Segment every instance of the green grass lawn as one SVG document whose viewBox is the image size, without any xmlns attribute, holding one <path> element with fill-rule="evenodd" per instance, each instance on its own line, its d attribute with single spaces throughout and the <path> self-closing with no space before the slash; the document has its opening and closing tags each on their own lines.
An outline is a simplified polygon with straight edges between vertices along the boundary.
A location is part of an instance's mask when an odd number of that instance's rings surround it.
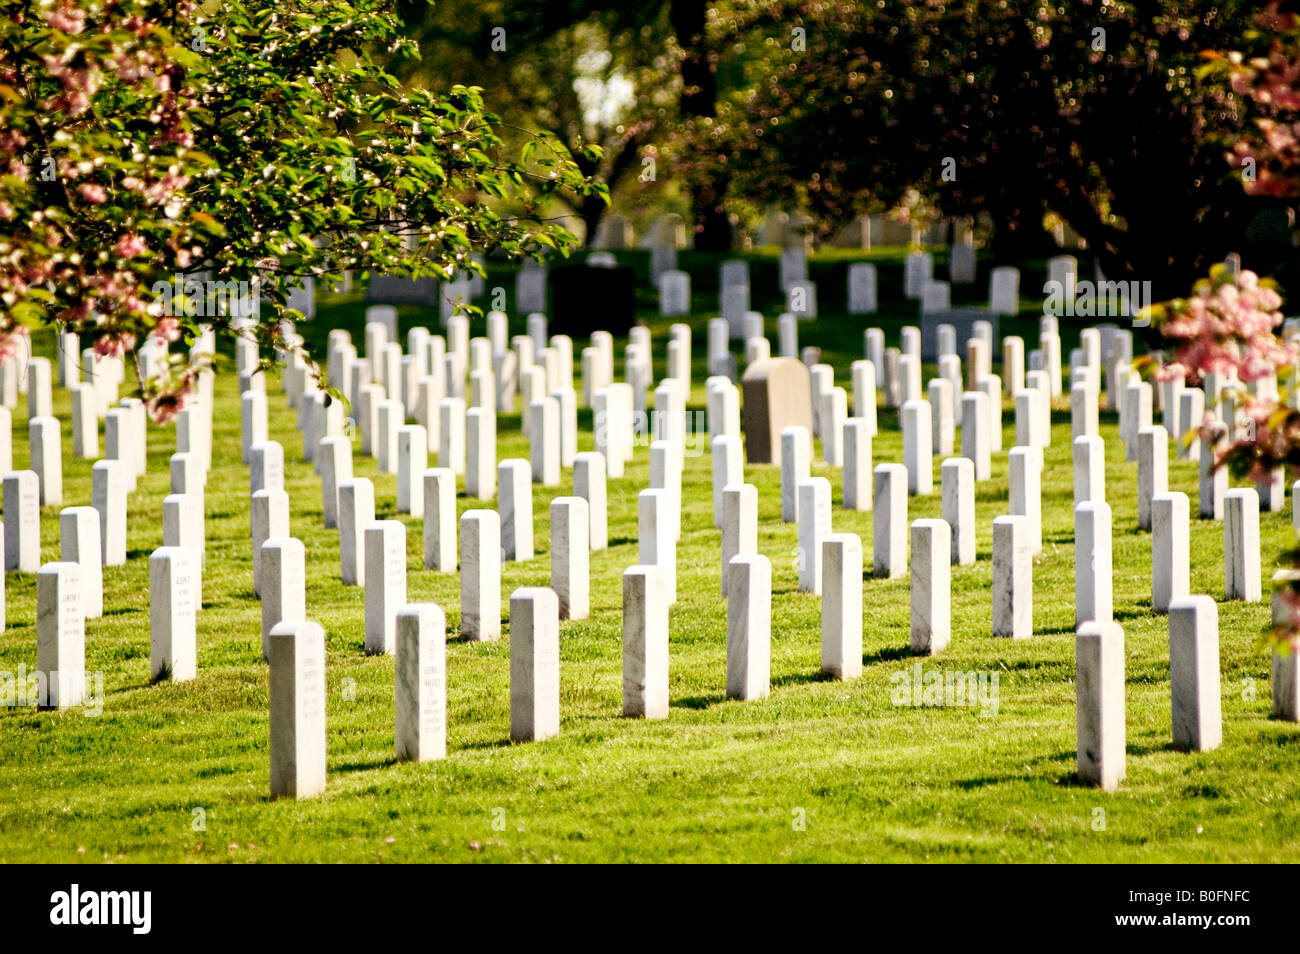
<svg viewBox="0 0 1300 954">
<path fill-rule="evenodd" d="M 1075 782 L 1072 491 L 1068 401 L 1057 404 L 1043 481 L 1044 553 L 1035 562 L 1035 636 L 1019 641 L 991 638 L 991 521 L 1007 511 L 1007 457 L 995 454 L 992 479 L 977 485 L 978 562 L 952 571 L 952 645 L 924 669 L 998 673 L 998 710 L 895 706 L 892 677 L 918 664 L 908 650 L 908 580 L 865 581 L 864 675 L 850 684 L 819 677 L 819 599 L 796 592 L 796 526 L 780 523 L 779 470 L 746 466 L 746 480 L 759 486 L 760 550 L 773 561 L 771 696 L 755 703 L 725 700 L 725 603 L 719 595 L 719 532 L 713 528 L 709 455 L 685 461 L 677 604 L 671 612 L 671 716 L 655 723 L 621 718 L 621 571 L 637 562 L 636 495 L 649 483 L 648 448 L 640 446 L 625 478 L 609 481 L 609 549 L 592 555 L 592 617 L 562 624 L 561 736 L 539 744 L 509 743 L 508 638 L 484 644 L 459 641 L 458 577 L 422 570 L 420 522 L 396 515 L 395 480 L 358 453 L 354 469 L 375 481 L 378 517 L 408 523 L 408 598 L 441 604 L 448 619 L 448 759 L 419 765 L 393 762 L 393 659 L 363 654 L 363 591 L 339 584 L 337 532 L 322 529 L 320 490 L 276 381 L 268 382 L 272 438 L 284 444 L 293 533 L 307 545 L 308 613 L 327 629 L 329 782 L 323 798 L 268 802 L 268 673 L 260 658 L 260 605 L 252 594 L 247 469 L 240 461 L 237 381 L 227 357 L 217 383 L 214 460 L 206 500 L 208 545 L 197 679 L 181 685 L 149 685 L 148 554 L 162 542 L 161 513 L 174 429 L 149 428 L 149 472 L 129 501 L 128 564 L 105 570 L 105 616 L 87 624 L 86 669 L 104 672 L 104 713 L 0 711 L 0 861 L 232 861 L 1295 861 L 1300 855 L 1300 726 L 1269 720 L 1269 661 L 1259 642 L 1269 605 L 1228 603 L 1219 607 L 1225 743 L 1216 753 L 1188 754 L 1171 750 L 1167 622 L 1150 608 L 1150 536 L 1136 531 L 1136 464 L 1125 463 L 1113 415 L 1105 418 L 1108 501 L 1114 513 L 1114 607 L 1127 641 L 1128 780 L 1112 795 Z M 899 326 L 916 321 L 914 306 L 898 304 L 901 269 L 898 250 L 871 253 L 882 269 L 882 315 L 870 320 L 843 315 L 843 254 L 813 261 L 825 318 L 800 328 L 801 345 L 821 345 L 845 387 L 867 324 L 881 324 L 894 344 Z M 0 671 L 36 666 L 34 576 L 12 572 L 7 579 L 8 626 L 0 637 Z M 534 488 L 537 558 L 504 566 L 503 615 L 515 587 L 548 584 L 549 501 L 572 490 L 568 472 L 561 488 Z M 1223 597 L 1222 523 L 1192 520 L 1191 592 Z M 717 259 L 682 253 L 697 279 L 692 409 L 704 409 L 705 335 Z M 360 343 L 363 306 L 356 294 L 326 303 L 304 333 L 322 346 L 330 326 L 348 327 Z M 816 463 L 833 485 L 833 530 L 860 534 L 870 564 L 872 514 L 842 512 L 839 473 Z M 1289 512 L 1261 515 L 1265 581 L 1291 533 Z M 90 464 L 65 457 L 65 505 L 90 504 Z M 755 305 L 776 314 L 774 256 L 755 254 Z M 896 414 L 882 409 L 874 462 L 902 461 Z M 498 418 L 498 458 L 527 457 L 517 414 Z M 656 375 L 662 375 L 667 326 L 644 291 L 639 301 L 655 338 Z M 1195 464 L 1170 459 L 1170 486 L 1196 499 Z M 58 559 L 57 508 L 42 511 L 43 560 Z M 941 516 L 937 458 L 934 494 L 910 500 L 909 518 Z M 1035 347 L 1037 304 L 1026 299 L 1024 318 L 1002 324 Z M 26 403 L 15 414 L 14 467 L 27 466 Z M 70 448 L 69 394 L 57 388 L 55 403 Z M 437 324 L 436 315 L 405 308 L 401 327 Z M 579 450 L 593 449 L 589 412 L 582 413 Z M 1076 345 L 1078 328 L 1063 318 L 1064 353 Z M 1010 403 L 1004 412 L 1004 447 L 1015 443 Z M 987 294 L 985 269 L 968 301 Z M 629 254 L 644 279 L 647 256 Z"/>
</svg>

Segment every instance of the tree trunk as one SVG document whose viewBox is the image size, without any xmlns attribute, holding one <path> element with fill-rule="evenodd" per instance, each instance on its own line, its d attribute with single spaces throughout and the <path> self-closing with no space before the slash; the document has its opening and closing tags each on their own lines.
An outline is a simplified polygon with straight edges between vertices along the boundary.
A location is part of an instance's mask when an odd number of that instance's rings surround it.
<svg viewBox="0 0 1300 954">
<path fill-rule="evenodd" d="M 579 213 L 585 225 L 585 237 L 584 244 L 586 248 L 591 248 L 596 237 L 600 223 L 608 208 L 604 201 L 596 196 L 588 196 L 583 198 L 579 209 Z"/>
<path fill-rule="evenodd" d="M 707 0 L 673 0 L 670 4 L 670 21 L 678 42 L 684 52 L 680 62 L 682 86 L 679 108 L 683 120 L 716 116 L 717 86 L 704 36 L 708 7 Z M 700 250 L 725 251 L 732 247 L 732 228 L 723 204 L 728 182 L 719 172 L 709 182 L 696 185 L 691 196 L 692 217 L 695 229 L 695 247 Z"/>
</svg>

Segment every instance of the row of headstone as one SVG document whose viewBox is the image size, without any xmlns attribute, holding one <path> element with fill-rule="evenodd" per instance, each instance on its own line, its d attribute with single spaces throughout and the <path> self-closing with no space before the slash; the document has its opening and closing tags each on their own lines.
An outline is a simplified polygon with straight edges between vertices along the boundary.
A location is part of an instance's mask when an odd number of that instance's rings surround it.
<svg viewBox="0 0 1300 954">
<path fill-rule="evenodd" d="M 950 565 L 969 547 L 973 559 L 973 522 L 964 513 L 973 510 L 973 484 L 986 443 L 992 451 L 992 433 L 1001 434 L 1002 382 L 990 373 L 977 374 L 974 390 L 962 394 L 961 411 L 973 433 L 976 453 L 943 463 L 944 520 L 906 522 L 907 494 L 933 492 L 927 485 L 934 448 L 934 422 L 954 419 L 956 402 L 951 380 L 944 376 L 930 401 L 921 400 L 910 340 L 906 352 L 899 352 L 893 375 L 910 397 L 900 402 L 904 426 L 904 463 L 875 467 L 877 514 L 887 511 L 891 519 L 881 519 L 885 576 L 906 573 L 907 533 L 912 546 L 912 607 L 911 642 L 916 651 L 939 652 L 951 637 L 947 615 Z M 830 532 L 830 482 L 798 472 L 798 444 L 810 445 L 807 435 L 813 426 L 824 428 L 823 443 L 829 461 L 861 471 L 871 470 L 870 438 L 874 430 L 876 364 L 867 363 L 854 377 L 854 409 L 859 407 L 858 388 L 870 389 L 871 421 L 864 415 L 847 416 L 847 393 L 821 370 L 805 375 L 800 402 L 808 408 L 809 424 L 790 449 L 795 512 L 801 548 L 799 587 L 823 594 L 823 667 L 829 672 L 852 673 L 855 658 L 860 669 L 860 623 L 857 652 L 853 651 L 853 620 L 861 616 L 861 598 L 854 595 L 853 582 L 861 589 L 861 568 L 854 572 L 854 543 L 860 568 L 862 546 L 854 537 Z M 767 693 L 770 628 L 771 565 L 755 548 L 757 500 L 754 488 L 743 483 L 734 383 L 712 378 L 707 386 L 718 407 L 710 403 L 710 433 L 714 442 L 715 482 L 715 521 L 721 521 L 724 566 L 723 583 L 728 595 L 728 695 L 749 699 Z M 405 526 L 394 521 L 374 521 L 373 484 L 366 513 L 364 483 L 351 477 L 351 441 L 334 431 L 327 399 L 298 370 L 289 374 L 298 384 L 300 423 L 304 431 L 304 457 L 313 460 L 321 475 L 327 523 L 332 503 L 340 531 L 341 571 L 347 576 L 346 524 L 351 524 L 352 572 L 366 588 L 366 649 L 401 654 L 401 616 L 405 611 Z M 664 428 L 651 446 L 651 485 L 639 498 L 640 562 L 625 578 L 625 594 L 641 577 L 649 597 L 641 602 L 664 610 L 663 627 L 654 619 L 637 622 L 633 613 L 632 633 L 645 632 L 655 645 L 642 645 L 631 661 L 625 655 L 625 671 L 641 668 L 641 692 L 624 699 L 629 714 L 649 714 L 667 710 L 666 670 L 650 672 L 651 660 L 666 659 L 667 606 L 675 600 L 676 541 L 681 529 L 681 442 L 682 388 L 689 385 L 689 329 L 675 330 L 669 349 L 669 383 L 662 390 L 665 407 L 660 409 L 660 389 L 653 389 Z M 194 671 L 194 614 L 201 602 L 203 479 L 211 460 L 211 402 L 199 399 L 185 427 L 178 430 L 178 449 L 171 462 L 172 494 L 164 502 L 164 544 L 150 558 L 152 672 L 155 678 L 191 679 Z M 283 450 L 277 455 L 265 437 L 265 391 L 248 388 L 240 397 L 249 407 L 246 427 L 252 496 L 251 521 L 257 559 L 255 572 L 263 600 L 263 648 L 283 700 L 287 678 L 295 686 L 298 676 L 311 667 L 312 624 L 305 623 L 305 572 L 302 543 L 289 536 L 287 499 L 283 490 Z M 551 637 L 551 601 L 555 606 L 555 651 L 552 658 L 558 659 L 558 618 L 582 618 L 589 603 L 586 556 L 594 541 L 596 519 L 590 499 L 592 474 L 603 455 L 593 454 L 583 461 L 588 493 L 579 489 L 579 460 L 574 460 L 575 496 L 558 498 L 552 503 L 551 589 L 511 598 L 512 641 L 520 637 L 521 687 L 528 684 L 526 677 L 546 669 Z M 469 511 L 462 517 L 462 597 L 467 579 L 479 590 L 478 617 L 487 632 L 500 626 L 500 547 L 492 545 L 466 559 L 466 545 L 473 538 L 497 544 L 509 533 L 517 553 L 531 553 L 532 520 L 531 483 L 550 471 L 554 457 L 549 436 L 563 430 L 548 424 L 551 414 L 533 415 L 532 428 L 543 442 L 540 467 L 536 453 L 531 461 L 499 462 L 487 472 L 501 472 L 501 511 Z M 1025 402 L 1025 443 L 1010 450 L 1011 476 L 1010 515 L 994 522 L 994 629 L 1001 635 L 1024 635 L 1024 620 L 1031 617 L 1032 585 L 1026 582 L 1028 562 L 1023 555 L 1036 547 L 1035 518 L 1041 527 L 1036 485 L 1041 467 L 1041 447 L 1034 443 L 1041 426 L 1037 398 Z M 427 469 L 427 430 L 400 422 L 390 407 L 384 439 L 376 450 L 397 459 L 399 508 L 425 518 L 425 539 L 434 541 L 434 562 L 448 563 L 445 540 L 454 537 L 455 468 Z M 1158 477 L 1162 428 L 1138 426 L 1139 501 L 1147 499 L 1147 511 L 1158 545 L 1153 543 L 1153 574 L 1161 574 L 1152 589 L 1168 596 L 1171 605 L 1180 598 L 1179 572 L 1178 509 Z M 1225 554 L 1231 554 L 1226 574 L 1247 593 L 1258 590 L 1258 504 L 1254 511 L 1254 577 L 1250 572 L 1251 523 L 1248 490 L 1231 495 L 1225 522 Z M 121 491 L 96 493 L 96 502 L 121 499 L 121 541 L 125 544 L 125 481 L 136 473 L 133 427 L 126 414 L 105 419 L 109 459 L 96 466 L 95 475 L 117 476 Z M 558 731 L 558 667 L 555 671 L 555 693 L 526 692 L 516 712 L 514 669 L 516 654 L 512 645 L 512 737 L 539 738 Z M 31 479 L 13 474 L 14 509 L 6 499 L 5 514 L 20 513 L 16 543 L 31 538 L 21 532 L 24 494 L 31 496 Z M 63 559 L 76 569 L 60 572 L 85 608 L 91 603 L 80 560 L 69 560 L 66 544 Z M 411 357 L 385 349 L 381 374 L 386 382 L 400 381 L 402 361 Z M 1041 366 L 1029 372 L 1028 390 L 1051 395 L 1051 373 Z M 985 369 L 991 349 L 981 337 L 967 356 L 972 371 Z M 620 418 L 611 383 L 595 392 L 605 395 L 604 414 L 613 421 Z M 38 414 L 32 418 L 33 459 L 48 456 L 34 452 L 47 440 Z M 1084 362 L 1079 382 L 1088 394 L 1101 375 L 1091 376 L 1096 364 Z M 74 550 L 107 547 L 101 540 L 89 544 L 86 530 L 77 529 Z M 471 399 L 473 403 L 474 374 L 483 368 L 468 346 L 465 369 L 470 370 Z M 606 447 L 630 454 L 630 434 L 604 442 Z M 775 374 L 755 376 L 772 401 Z M 304 637 L 301 655 L 296 647 L 277 650 L 287 636 Z M 103 509 L 82 508 L 79 520 L 103 520 Z M 323 690 L 320 707 L 320 782 L 323 786 Z M 291 657 L 288 677 L 276 663 L 287 651 Z M 495 407 L 466 409 L 467 431 L 471 412 L 491 412 L 495 421 Z M 419 743 L 407 732 L 407 752 L 421 750 Z M 38 475 L 34 495 L 39 508 L 43 488 Z M 399 715 L 399 756 L 403 750 L 401 723 L 412 721 Z M 1102 533 L 1098 522 L 1094 549 L 1100 554 Z M 496 397 L 495 389 L 484 389 L 479 378 L 480 396 Z M 290 734 L 297 740 L 297 701 L 293 702 L 294 731 Z M 521 600 L 518 629 L 514 622 L 516 597 Z M 274 768 L 278 760 L 273 754 L 273 779 L 289 777 Z M 318 676 L 323 686 L 323 634 Z M 1017 400 L 1017 433 L 1020 437 L 1021 400 Z M 537 702 L 538 696 L 555 699 L 554 707 Z M 284 750 L 273 727 L 273 749 Z M 784 445 L 788 424 L 777 431 Z M 496 540 L 491 540 L 492 518 L 496 518 Z M 414 630 L 426 632 L 431 626 L 419 622 Z M 602 516 L 604 468 L 600 468 Z M 305 695 L 311 693 L 310 679 L 302 684 Z M 632 365 L 640 371 L 642 358 L 638 354 Z M 476 615 L 463 609 L 463 617 L 472 621 Z M 1141 408 L 1140 389 L 1132 407 Z M 593 346 L 603 360 L 604 350 L 593 341 Z M 5 479 L 5 494 L 9 498 L 11 481 Z M 292 700 L 298 699 L 296 688 L 289 688 Z M 855 489 L 863 497 L 860 476 Z M 423 612 L 425 622 L 433 619 L 431 612 Z M 903 516 L 895 517 L 900 499 Z M 450 533 L 444 513 L 452 517 Z M 443 487 L 450 487 L 450 506 Z M 495 597 L 489 584 L 496 578 Z M 954 500 L 949 520 L 949 495 Z M 263 396 L 260 416 L 257 395 Z M 416 673 L 422 669 L 417 653 Z M 1086 432 L 1075 438 L 1092 439 Z M 391 449 L 395 431 L 397 450 Z M 954 490 L 948 490 L 950 472 Z M 5 534 L 7 561 L 9 534 Z M 977 437 L 987 430 L 987 440 Z M 1050 347 L 1039 349 L 1050 356 Z"/>
<path fill-rule="evenodd" d="M 124 360 L 80 350 L 76 334 L 62 333 L 58 340 L 59 383 L 71 391 L 73 456 L 89 460 L 99 456 L 98 421 L 104 419 L 104 457 L 92 466 L 91 506 L 69 506 L 59 512 L 60 561 L 37 566 L 40 552 L 40 507 L 63 503 L 61 423 L 53 415 L 49 361 L 33 358 L 28 377 L 30 470 L 13 472 L 9 407 L 0 412 L 0 457 L 4 457 L 5 569 L 37 573 L 37 663 L 50 688 L 43 703 L 54 709 L 81 704 L 84 690 L 85 621 L 104 614 L 103 567 L 126 563 L 127 496 L 147 469 L 147 420 L 143 401 L 130 397 L 117 402 L 117 386 L 123 379 Z M 164 544 L 150 557 L 150 670 L 152 680 L 192 680 L 197 669 L 196 614 L 201 604 L 202 503 L 183 491 L 166 497 L 163 507 Z M 195 457 L 210 462 L 212 375 L 208 370 L 200 375 L 198 396 L 181 414 L 180 440 L 189 441 Z M 200 336 L 193 349 L 211 349 L 211 331 Z M 151 359 L 151 341 L 136 354 L 142 365 Z M 174 491 L 179 480 L 174 458 L 171 477 Z"/>
<path fill-rule="evenodd" d="M 1213 600 L 1188 597 L 1187 496 L 1165 492 L 1164 464 L 1169 436 L 1163 427 L 1138 427 L 1140 522 L 1153 531 L 1153 607 L 1171 614 L 1171 664 L 1180 671 L 1172 684 L 1175 746 L 1196 749 L 1213 748 L 1219 740 L 1217 645 L 1213 633 Z M 1080 778 L 1112 789 L 1122 777 L 1122 634 L 1119 649 L 1118 706 L 1113 684 L 1102 690 L 1092 682 L 1113 663 L 1114 650 L 1105 650 L 1106 667 L 1096 661 L 1093 626 L 1110 627 L 1109 511 L 1103 502 L 1090 500 L 1089 483 L 1099 497 L 1104 474 L 1100 438 L 1096 436 L 1096 377 L 1086 368 L 1072 388 L 1076 467 L 1076 499 L 1083 497 L 1077 512 L 1076 607 L 1080 625 Z M 994 631 L 999 635 L 1029 635 L 1032 611 L 1031 554 L 1041 546 L 1036 479 L 1041 469 L 1041 448 L 1026 445 L 1011 451 L 1012 510 L 1028 512 L 996 519 L 994 530 Z M 933 555 L 938 545 L 952 541 L 950 524 L 947 520 L 912 524 L 912 647 L 923 652 L 945 642 L 947 595 Z M 1228 598 L 1259 599 L 1258 500 L 1254 488 L 1232 491 L 1225 529 L 1225 588 Z M 876 517 L 877 571 L 894 576 L 903 560 L 891 561 L 891 552 L 905 553 L 896 528 L 906 522 L 906 486 L 915 493 L 918 481 L 904 465 L 883 465 L 877 469 Z M 925 416 L 915 403 L 903 402 L 904 462 L 915 459 L 920 435 L 908 433 L 923 428 Z M 1041 402 L 1019 399 L 1018 429 L 1029 442 L 1038 431 L 1035 409 Z M 1286 686 L 1292 674 L 1280 671 L 1275 658 L 1275 680 Z M 1042 380 L 1035 387 L 1048 396 L 1051 383 Z M 1188 396 L 1188 411 L 1196 409 L 1196 396 Z M 1140 393 L 1135 387 L 1133 405 L 1140 407 Z M 801 533 L 800 556 L 808 551 Z M 817 496 L 809 482 L 810 506 Z"/>
<path fill-rule="evenodd" d="M 606 527 L 603 456 L 598 453 L 573 455 L 575 498 L 558 500 L 572 520 L 563 519 L 557 511 L 551 552 L 571 554 L 553 565 L 556 590 L 564 594 L 565 614 L 585 615 L 588 601 L 584 554 L 562 539 L 566 533 L 597 549 L 605 545 Z M 405 462 L 399 469 L 399 510 L 406 510 L 402 497 L 410 494 L 413 515 L 425 515 L 425 566 L 455 571 L 455 472 L 450 468 L 427 469 L 412 462 L 408 472 L 422 474 L 422 481 L 408 480 Z M 505 559 L 531 560 L 533 552 L 531 483 L 536 474 L 529 461 L 501 461 L 500 469 L 500 513 L 490 526 L 471 511 L 472 529 L 477 533 L 493 530 Z M 384 547 L 372 540 L 365 549 L 358 544 L 374 514 L 373 485 L 366 479 L 338 482 L 342 578 L 347 582 L 363 583 L 370 589 L 375 575 L 365 571 L 383 553 L 395 559 L 405 548 L 394 543 Z M 278 445 L 253 445 L 254 552 L 266 550 L 272 537 L 257 528 L 261 514 L 270 501 L 259 503 L 259 496 L 265 496 L 257 475 L 271 455 L 282 468 Z M 467 598 L 477 599 L 482 589 L 474 581 L 499 575 L 499 567 L 467 565 L 462 558 L 462 580 Z M 334 444 L 342 460 L 350 463 L 350 445 L 344 438 L 325 438 L 319 447 Z M 381 620 L 392 615 L 382 606 L 401 602 L 395 597 L 367 601 Z M 497 545 L 490 552 L 474 553 L 472 563 L 498 556 Z M 281 616 L 270 610 L 263 629 L 268 633 Z M 536 433 L 539 437 L 554 430 L 547 422 L 538 422 Z M 330 493 L 329 463 L 322 475 L 323 492 Z M 389 641 L 377 638 L 367 641 L 376 652 Z M 467 606 L 466 623 L 472 630 L 475 613 Z M 377 595 L 384 593 L 385 583 L 374 583 Z M 408 455 L 400 443 L 398 453 L 404 462 Z M 494 461 L 495 440 L 486 449 Z"/>
<path fill-rule="evenodd" d="M 927 251 L 908 254 L 904 268 L 904 297 L 920 300 L 922 314 L 945 312 L 951 309 L 949 283 L 933 280 L 933 257 Z M 804 252 L 799 249 L 786 249 L 780 260 L 780 285 L 786 297 L 787 310 L 799 320 L 811 320 L 817 317 L 817 284 L 808 280 Z M 750 284 L 748 263 L 739 260 L 727 261 L 720 267 L 718 311 L 732 330 L 732 339 L 740 338 L 745 316 L 750 313 Z M 662 317 L 684 316 L 691 312 L 691 276 L 675 268 L 675 261 L 671 267 L 653 270 Z M 876 265 L 869 263 L 851 263 L 847 271 L 847 312 L 852 315 L 875 313 L 878 306 Z M 989 310 L 996 315 L 1015 315 L 1019 309 L 1019 270 L 1011 267 L 994 268 L 990 275 Z M 950 284 L 969 284 L 975 281 L 973 245 L 960 244 L 952 247 Z"/>
<path fill-rule="evenodd" d="M 512 638 L 512 738 L 544 738 L 558 731 L 558 618 L 584 618 L 589 611 L 588 550 L 605 546 L 605 458 L 599 453 L 571 454 L 575 495 L 552 501 L 551 589 L 516 593 L 511 602 Z M 473 640 L 500 636 L 500 560 L 532 558 L 532 482 L 554 482 L 557 460 L 565 458 L 554 416 L 537 400 L 530 405 L 532 460 L 499 461 L 499 511 L 469 510 L 460 517 L 461 633 Z M 339 514 L 343 577 L 366 586 L 366 650 L 401 653 L 401 617 L 405 596 L 405 543 L 402 523 L 374 521 L 373 484 L 360 478 L 339 482 Z M 287 502 L 281 489 L 266 489 L 268 471 L 282 482 L 282 455 L 271 441 L 251 445 L 255 546 L 259 551 L 265 653 L 274 668 L 274 637 L 282 627 L 301 632 L 305 593 L 302 545 L 291 538 L 277 539 L 255 525 L 276 522 L 265 516 L 275 496 L 287 531 Z M 408 471 L 422 474 L 419 509 L 424 517 L 425 565 L 431 569 L 456 570 L 455 473 L 452 467 L 425 469 L 412 460 Z M 632 450 L 630 387 L 607 380 L 606 386 L 593 389 L 597 414 L 608 417 L 612 428 L 626 408 L 627 432 L 605 444 L 625 460 Z M 421 751 L 419 706 L 399 692 L 398 757 Z M 612 342 L 603 334 L 584 357 L 589 371 L 598 359 L 612 369 Z M 669 355 L 680 376 L 689 377 L 689 339 L 678 338 Z M 311 794 L 323 786 L 323 771 L 316 770 L 311 785 L 272 786 L 276 794 Z M 680 513 L 680 462 L 675 470 L 663 466 L 664 497 L 675 491 Z M 674 381 L 656 401 L 675 402 L 681 382 Z M 656 446 L 651 453 L 664 464 L 680 458 Z M 322 741 L 314 741 L 314 766 L 323 766 Z M 414 489 L 403 490 L 405 466 L 399 466 L 399 498 Z M 417 671 L 420 666 L 399 661 L 399 672 Z M 446 748 L 444 728 L 432 750 Z M 665 431 L 680 438 L 682 427 L 665 425 Z M 350 460 L 350 446 L 339 449 L 340 459 Z M 273 779 L 292 774 L 273 767 Z M 358 545 L 364 521 L 365 548 Z M 547 671 L 554 689 L 546 694 Z M 399 441 L 398 457 L 409 456 Z M 675 488 L 669 485 L 669 474 L 676 474 Z M 323 438 L 320 448 L 339 438 Z M 495 460 L 494 439 L 487 449 Z"/>
</svg>

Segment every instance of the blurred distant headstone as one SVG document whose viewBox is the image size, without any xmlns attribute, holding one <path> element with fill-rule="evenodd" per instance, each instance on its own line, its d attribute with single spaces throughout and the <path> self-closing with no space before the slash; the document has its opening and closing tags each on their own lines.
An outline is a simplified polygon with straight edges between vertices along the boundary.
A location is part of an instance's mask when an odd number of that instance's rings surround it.
<svg viewBox="0 0 1300 954">
<path fill-rule="evenodd" d="M 960 243 L 952 245 L 950 256 L 950 280 L 952 284 L 973 284 L 976 277 L 976 250 L 972 244 Z"/>
<path fill-rule="evenodd" d="M 720 309 L 721 316 L 727 321 L 730 331 L 730 335 L 733 340 L 741 340 L 744 336 L 744 323 L 745 317 L 749 310 L 749 290 L 748 285 L 735 284 L 726 286 L 722 291 Z"/>
<path fill-rule="evenodd" d="M 531 259 L 526 259 L 516 277 L 515 300 L 515 309 L 517 313 L 524 314 L 546 311 L 546 297 L 547 271 L 546 267 Z"/>
<path fill-rule="evenodd" d="M 801 320 L 811 320 L 817 318 L 817 304 L 816 283 L 811 281 L 803 280 L 792 282 L 787 288 L 787 310 Z"/>
<path fill-rule="evenodd" d="M 651 272 L 652 283 L 657 285 L 662 275 L 666 272 L 677 269 L 677 248 L 672 245 L 655 245 L 650 247 Z"/>
<path fill-rule="evenodd" d="M 1019 309 L 1019 270 L 1011 265 L 992 269 L 990 276 L 990 310 L 996 314 L 1013 315 L 1017 314 Z"/>
<path fill-rule="evenodd" d="M 945 311 L 951 309 L 950 283 L 941 281 L 926 281 L 922 288 L 920 307 L 921 314 L 934 313 Z"/>
<path fill-rule="evenodd" d="M 870 263 L 851 263 L 848 268 L 848 310 L 850 314 L 864 314 L 873 313 L 877 310 L 876 273 L 875 265 Z"/>
<path fill-rule="evenodd" d="M 931 253 L 918 251 L 909 253 L 905 258 L 904 281 L 904 289 L 905 297 L 912 299 L 920 299 L 925 282 L 933 280 L 933 259 Z"/>
<path fill-rule="evenodd" d="M 870 218 L 866 216 L 858 216 L 840 228 L 829 243 L 832 247 L 841 248 L 870 249 L 872 240 L 871 223 Z"/>
<path fill-rule="evenodd" d="M 690 311 L 691 285 L 689 273 L 673 269 L 665 272 L 659 276 L 658 283 L 660 299 L 660 314 L 665 317 L 687 315 Z"/>
<path fill-rule="evenodd" d="M 973 218 L 968 216 L 953 218 L 953 226 L 952 245 L 975 245 L 975 223 Z"/>
<path fill-rule="evenodd" d="M 807 257 L 805 251 L 801 248 L 787 248 L 782 250 L 779 261 L 780 284 L 782 289 L 788 291 L 793 283 L 806 281 L 808 277 L 807 270 Z"/>
<path fill-rule="evenodd" d="M 931 245 L 939 245 L 944 244 L 949 230 L 950 218 L 936 218 L 914 223 L 914 244 Z"/>
<path fill-rule="evenodd" d="M 655 220 L 642 240 L 642 246 L 647 247 L 666 246 L 676 249 L 686 248 L 688 243 L 685 224 L 681 216 L 675 213 L 669 213 Z"/>
<path fill-rule="evenodd" d="M 952 325 L 955 331 L 959 350 L 964 352 L 964 343 L 975 335 L 975 323 L 981 321 L 991 323 L 993 341 L 1000 340 L 998 333 L 999 318 L 997 314 L 988 310 L 968 307 L 922 313 L 920 319 L 922 346 L 922 362 L 934 362 L 938 360 L 938 328 L 945 324 Z"/>
<path fill-rule="evenodd" d="M 748 264 L 742 260 L 728 260 L 721 264 L 719 272 L 719 296 L 725 288 L 734 285 L 742 285 L 749 289 L 749 277 Z"/>
<path fill-rule="evenodd" d="M 889 216 L 872 216 L 871 228 L 873 240 L 879 245 L 895 246 L 908 244 L 912 237 L 910 226 L 902 224 Z"/>
<path fill-rule="evenodd" d="M 633 232 L 630 222 L 620 216 L 607 214 L 603 216 L 597 229 L 595 241 L 591 243 L 593 248 L 605 250 L 622 250 L 634 247 Z"/>
<path fill-rule="evenodd" d="M 438 300 L 438 279 L 428 277 L 415 279 L 393 276 L 373 275 L 367 288 L 365 299 L 367 303 L 434 305 Z"/>
</svg>

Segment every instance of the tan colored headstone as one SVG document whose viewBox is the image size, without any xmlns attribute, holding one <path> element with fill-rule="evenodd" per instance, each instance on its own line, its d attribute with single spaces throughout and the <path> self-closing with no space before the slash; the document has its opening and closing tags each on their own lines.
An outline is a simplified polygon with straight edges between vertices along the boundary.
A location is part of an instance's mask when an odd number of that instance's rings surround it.
<svg viewBox="0 0 1300 954">
<path fill-rule="evenodd" d="M 743 404 L 742 413 L 745 436 L 746 458 L 749 463 L 781 463 L 780 434 L 785 427 L 800 426 L 812 430 L 811 384 L 809 369 L 797 359 L 777 357 L 758 360 L 750 364 L 743 376 Z"/>
</svg>

